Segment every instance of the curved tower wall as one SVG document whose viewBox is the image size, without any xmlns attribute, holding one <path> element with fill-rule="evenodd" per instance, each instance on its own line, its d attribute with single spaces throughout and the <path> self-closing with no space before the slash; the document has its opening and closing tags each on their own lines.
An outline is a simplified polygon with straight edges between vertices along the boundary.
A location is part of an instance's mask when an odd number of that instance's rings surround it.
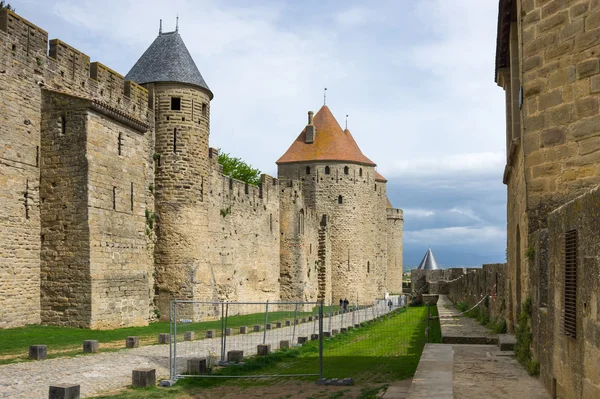
<svg viewBox="0 0 600 399">
<path fill-rule="evenodd" d="M 308 206 L 312 207 L 319 218 L 326 214 L 331 252 L 330 258 L 332 299 L 335 304 L 341 299 L 347 299 L 352 302 L 365 303 L 385 294 L 385 274 L 387 270 L 387 229 L 384 203 L 381 198 L 385 198 L 384 183 L 375 189 L 375 167 L 346 162 L 331 162 L 310 162 L 279 164 L 278 175 L 282 185 L 291 180 L 301 181 L 304 200 Z M 311 168 L 307 175 L 307 166 Z M 325 172 L 329 166 L 329 175 Z M 348 175 L 344 172 L 348 166 Z M 339 204 L 339 196 L 343 198 Z"/>
<path fill-rule="evenodd" d="M 156 226 L 155 267 L 156 273 L 155 292 L 157 305 L 164 319 L 168 314 L 170 299 L 209 299 L 212 293 L 199 293 L 200 287 L 195 287 L 194 277 L 205 261 L 203 256 L 208 223 L 205 201 L 205 186 L 208 180 L 209 167 L 208 154 L 210 97 L 207 92 L 191 85 L 172 83 L 157 83 L 148 85 L 155 105 L 156 120 L 155 131 L 155 194 Z M 173 98 L 179 98 L 179 111 L 173 102 Z"/>
<path fill-rule="evenodd" d="M 403 261 L 402 255 L 403 247 L 402 239 L 403 235 L 403 212 L 401 209 L 390 208 L 386 209 L 388 234 L 387 237 L 387 264 L 386 287 L 388 292 L 396 294 L 402 292 L 402 283 Z"/>
</svg>

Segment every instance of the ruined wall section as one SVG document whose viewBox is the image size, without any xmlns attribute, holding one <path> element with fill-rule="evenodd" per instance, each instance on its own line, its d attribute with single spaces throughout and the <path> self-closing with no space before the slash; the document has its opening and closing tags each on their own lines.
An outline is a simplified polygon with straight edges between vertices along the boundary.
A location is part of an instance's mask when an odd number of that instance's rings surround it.
<svg viewBox="0 0 600 399">
<path fill-rule="evenodd" d="M 599 96 L 600 90 L 600 62 L 598 58 L 600 29 L 599 17 L 600 3 L 590 0 L 569 1 L 568 6 L 558 6 L 558 2 L 525 1 L 517 6 L 517 15 L 522 16 L 522 30 L 519 35 L 523 42 L 522 59 L 524 102 L 522 110 L 524 134 L 525 169 L 528 191 L 529 233 L 545 226 L 548 212 L 600 184 L 600 172 L 598 165 L 600 134 Z"/>
<path fill-rule="evenodd" d="M 106 117 L 101 111 L 92 109 L 88 113 L 87 121 L 88 199 L 89 203 L 88 218 L 90 234 L 90 261 L 92 308 L 91 328 L 113 328 L 146 325 L 150 316 L 154 293 L 154 271 L 152 234 L 145 218 L 153 209 L 153 195 L 149 187 L 153 184 L 152 155 L 152 133 L 142 128 L 133 128 Z"/>
<path fill-rule="evenodd" d="M 280 273 L 280 219 L 279 186 L 277 180 L 268 175 L 262 175 L 260 185 L 255 186 L 224 176 L 222 172 L 222 167 L 218 162 L 218 150 L 211 148 L 209 152 L 210 172 L 207 189 L 208 225 L 207 235 L 202 237 L 204 261 L 194 274 L 194 282 L 198 296 L 202 300 L 235 301 L 277 301 L 280 297 L 279 277 Z"/>
<path fill-rule="evenodd" d="M 278 174 L 282 187 L 290 180 L 301 181 L 303 194 L 306 202 L 321 218 L 325 215 L 329 229 L 331 244 L 332 294 L 334 302 L 346 298 L 350 301 L 363 303 L 384 295 L 384 280 L 387 267 L 387 228 L 382 231 L 386 224 L 385 207 L 380 207 L 382 191 L 376 193 L 374 168 L 370 166 L 338 162 L 325 163 L 299 163 L 279 165 Z M 325 172 L 329 166 L 329 175 Z M 348 175 L 344 172 L 348 166 Z"/>
<path fill-rule="evenodd" d="M 323 220 L 323 215 L 319 215 L 307 203 L 303 196 L 302 182 L 295 180 L 287 180 L 279 186 L 280 200 L 281 268 L 280 276 L 281 299 L 285 301 L 316 301 L 321 300 L 328 304 L 332 303 L 331 278 L 331 251 L 327 220 Z"/>
<path fill-rule="evenodd" d="M 387 257 L 386 286 L 386 291 L 395 294 L 402 293 L 403 252 L 403 210 L 394 208 L 386 208 L 387 232 Z"/>
</svg>

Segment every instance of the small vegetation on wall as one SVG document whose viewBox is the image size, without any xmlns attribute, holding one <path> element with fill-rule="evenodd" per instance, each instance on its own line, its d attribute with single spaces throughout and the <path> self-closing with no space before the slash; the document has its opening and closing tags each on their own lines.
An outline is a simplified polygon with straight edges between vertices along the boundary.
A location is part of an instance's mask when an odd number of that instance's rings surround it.
<svg viewBox="0 0 600 399">
<path fill-rule="evenodd" d="M 0 0 L 0 10 L 5 9 L 9 10 L 14 12 L 15 10 L 11 5 L 3 0 Z"/>
<path fill-rule="evenodd" d="M 221 209 L 220 212 L 221 216 L 225 218 L 227 215 L 231 214 L 231 206 L 229 206 L 229 207 Z"/>
<path fill-rule="evenodd" d="M 531 261 L 535 259 L 535 249 L 533 246 L 529 246 L 529 247 L 526 252 L 526 255 L 527 259 Z"/>
<path fill-rule="evenodd" d="M 151 211 L 148 209 L 145 210 L 146 226 L 146 234 L 149 238 L 153 240 L 154 238 L 154 227 L 155 223 L 156 213 Z"/>
<path fill-rule="evenodd" d="M 230 156 L 228 153 L 221 153 L 219 149 L 219 156 L 218 161 L 223 167 L 223 173 L 227 176 L 244 182 L 249 184 L 256 185 L 260 184 L 260 179 L 261 171 L 252 167 L 252 166 L 242 160 L 242 159 Z"/>
<path fill-rule="evenodd" d="M 530 326 L 532 310 L 531 298 L 529 296 L 522 305 L 521 308 L 518 319 L 518 324 L 515 332 L 517 341 L 515 348 L 515 355 L 517 359 L 523 366 L 527 370 L 530 375 L 538 375 L 540 366 L 538 361 L 533 359 L 533 356 L 531 350 L 532 338 L 532 334 Z"/>
</svg>

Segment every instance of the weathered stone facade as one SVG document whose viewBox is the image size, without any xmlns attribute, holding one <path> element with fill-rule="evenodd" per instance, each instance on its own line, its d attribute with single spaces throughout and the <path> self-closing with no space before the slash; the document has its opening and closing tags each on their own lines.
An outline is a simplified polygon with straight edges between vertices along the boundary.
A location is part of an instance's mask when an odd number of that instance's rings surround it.
<svg viewBox="0 0 600 399">
<path fill-rule="evenodd" d="M 564 239 L 566 230 L 585 228 L 595 217 L 592 201 L 580 199 L 569 202 L 598 186 L 600 182 L 600 116 L 599 112 L 600 66 L 598 55 L 600 48 L 600 2 L 593 0 L 500 0 L 496 62 L 496 81 L 506 91 L 507 163 L 503 179 L 508 189 L 507 296 L 509 329 L 516 323 L 520 307 L 526 298 L 531 298 L 533 306 L 532 323 L 534 357 L 540 361 L 540 372 L 547 389 L 559 398 L 594 398 L 600 396 L 600 383 L 596 375 L 597 366 L 584 353 L 594 353 L 600 345 L 600 339 L 589 334 L 593 321 L 590 295 L 598 290 L 587 260 L 597 256 L 587 244 L 579 243 L 577 247 L 577 284 L 583 284 L 576 291 L 578 319 L 578 328 L 586 329 L 586 333 L 573 338 L 561 330 L 561 320 L 564 316 L 564 263 Z M 584 207 L 577 212 L 565 212 L 565 208 Z"/>
<path fill-rule="evenodd" d="M 0 239 L 0 328 L 42 323 L 103 329 L 146 324 L 157 316 L 166 319 L 172 298 L 205 301 L 258 301 L 286 299 L 329 302 L 340 297 L 369 302 L 389 291 L 401 291 L 402 243 L 402 210 L 389 208 L 383 182 L 377 180 L 373 166 L 363 166 L 364 174 L 360 179 L 347 176 L 311 183 L 281 170 L 282 181 L 264 174 L 258 187 L 223 176 L 216 149 L 209 148 L 211 92 L 205 87 L 177 81 L 136 84 L 59 40 L 49 40 L 46 32 L 14 13 L 3 9 L 0 13 Z M 339 174 L 349 165 L 354 177 L 360 165 L 328 163 Z M 338 194 L 347 200 L 338 206 Z M 314 164 L 315 173 L 325 165 Z"/>
</svg>

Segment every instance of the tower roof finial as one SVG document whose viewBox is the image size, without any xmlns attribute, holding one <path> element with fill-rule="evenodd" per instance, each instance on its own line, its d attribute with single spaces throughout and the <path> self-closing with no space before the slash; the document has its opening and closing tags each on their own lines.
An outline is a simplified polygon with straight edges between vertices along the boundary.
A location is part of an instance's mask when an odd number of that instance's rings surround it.
<svg viewBox="0 0 600 399">
<path fill-rule="evenodd" d="M 176 21 L 176 30 L 174 31 L 178 32 L 178 28 L 179 24 L 178 25 L 179 18 L 177 14 Z"/>
<path fill-rule="evenodd" d="M 162 33 L 162 19 L 160 19 L 159 28 L 159 37 Z"/>
<path fill-rule="evenodd" d="M 324 105 L 326 105 L 326 97 L 327 89 L 325 86 L 324 91 Z"/>
<path fill-rule="evenodd" d="M 348 128 L 348 116 L 350 115 L 346 114 L 345 125 L 345 130 L 349 129 Z"/>
</svg>

